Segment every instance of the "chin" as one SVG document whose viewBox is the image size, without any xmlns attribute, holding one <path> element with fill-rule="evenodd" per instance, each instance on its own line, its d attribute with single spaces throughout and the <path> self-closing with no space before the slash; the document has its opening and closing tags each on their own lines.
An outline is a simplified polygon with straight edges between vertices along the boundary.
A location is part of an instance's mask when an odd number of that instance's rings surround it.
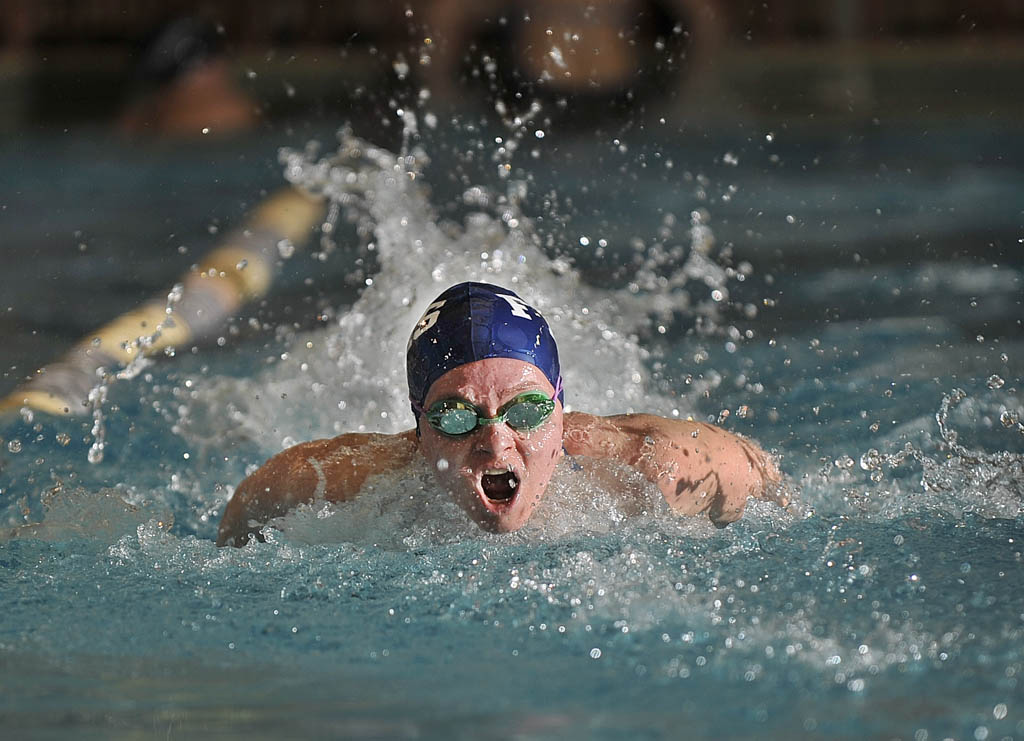
<svg viewBox="0 0 1024 741">
<path fill-rule="evenodd" d="M 478 521 L 481 527 L 491 532 L 502 533 L 513 532 L 518 530 L 524 526 L 529 519 L 531 512 L 516 513 L 515 511 L 488 518 L 485 522 Z"/>
</svg>

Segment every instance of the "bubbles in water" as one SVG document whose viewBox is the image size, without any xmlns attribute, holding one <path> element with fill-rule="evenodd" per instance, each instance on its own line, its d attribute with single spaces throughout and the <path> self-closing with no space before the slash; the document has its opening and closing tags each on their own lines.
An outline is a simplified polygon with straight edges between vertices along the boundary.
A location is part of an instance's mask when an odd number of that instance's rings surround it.
<svg viewBox="0 0 1024 741">
<path fill-rule="evenodd" d="M 102 440 L 97 440 L 91 445 L 87 455 L 88 462 L 92 464 L 97 464 L 103 461 L 105 444 Z"/>
<path fill-rule="evenodd" d="M 993 374 L 987 380 L 987 384 L 988 388 L 995 390 L 1003 387 L 1005 383 L 1004 379 L 997 375 Z"/>
<path fill-rule="evenodd" d="M 19 454 L 22 450 L 22 444 L 20 440 L 12 440 L 8 442 L 7 448 L 9 452 L 13 454 Z"/>
<path fill-rule="evenodd" d="M 277 244 L 278 253 L 282 259 L 289 259 L 294 255 L 295 247 L 291 240 L 287 239 L 282 239 Z"/>
</svg>

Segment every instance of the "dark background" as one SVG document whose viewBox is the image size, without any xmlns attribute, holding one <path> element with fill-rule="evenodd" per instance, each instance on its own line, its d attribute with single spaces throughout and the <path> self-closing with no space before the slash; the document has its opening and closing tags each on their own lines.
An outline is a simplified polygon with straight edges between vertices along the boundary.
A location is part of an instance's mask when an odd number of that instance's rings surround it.
<svg viewBox="0 0 1024 741">
<path fill-rule="evenodd" d="M 427 84 L 435 97 L 463 109 L 520 92 L 568 101 L 576 112 L 585 103 L 599 110 L 627 103 L 631 114 L 650 106 L 680 116 L 770 117 L 821 116 L 861 119 L 927 115 L 1020 116 L 1023 62 L 1024 4 L 1016 0 L 887 2 L 883 0 L 836 0 L 822 2 L 733 0 L 503 1 L 314 2 L 263 3 L 241 0 L 124 3 L 93 0 L 5 0 L 0 3 L 0 126 L 5 132 L 114 117 L 137 88 L 137 74 L 147 39 L 172 18 L 197 17 L 212 23 L 236 75 L 270 125 L 287 117 L 349 114 L 386 104 L 387 98 Z M 535 83 L 546 61 L 542 28 L 556 41 L 566 31 L 582 32 L 581 41 L 560 43 L 565 59 L 597 73 Z M 479 61 L 488 55 L 499 64 L 495 80 L 482 79 Z M 394 62 L 405 62 L 410 70 L 399 81 Z"/>
</svg>

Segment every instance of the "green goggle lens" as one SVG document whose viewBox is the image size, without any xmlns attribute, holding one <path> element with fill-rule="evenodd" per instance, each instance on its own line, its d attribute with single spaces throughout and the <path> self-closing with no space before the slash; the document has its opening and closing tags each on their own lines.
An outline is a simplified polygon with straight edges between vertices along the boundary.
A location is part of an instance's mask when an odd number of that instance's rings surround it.
<svg viewBox="0 0 1024 741">
<path fill-rule="evenodd" d="M 528 392 L 515 397 L 499 409 L 497 417 L 484 417 L 475 406 L 459 399 L 442 400 L 432 405 L 426 414 L 427 421 L 435 429 L 448 436 L 459 436 L 467 434 L 481 425 L 505 422 L 514 429 L 528 431 L 540 426 L 550 417 L 555 407 L 555 400 L 540 392 Z"/>
</svg>

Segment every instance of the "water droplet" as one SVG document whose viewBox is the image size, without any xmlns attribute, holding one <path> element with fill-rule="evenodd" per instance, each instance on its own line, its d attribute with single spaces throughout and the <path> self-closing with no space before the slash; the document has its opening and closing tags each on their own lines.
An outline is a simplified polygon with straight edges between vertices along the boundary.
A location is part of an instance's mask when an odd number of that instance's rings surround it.
<svg viewBox="0 0 1024 741">
<path fill-rule="evenodd" d="M 449 464 L 448 460 L 444 458 L 439 458 L 436 464 L 437 470 L 441 472 L 448 470 Z"/>
<path fill-rule="evenodd" d="M 278 251 L 282 259 L 288 259 L 293 256 L 295 249 L 294 244 L 288 239 L 282 239 L 277 244 Z"/>
<path fill-rule="evenodd" d="M 18 440 L 10 440 L 7 447 L 12 454 L 16 454 L 21 452 L 22 448 L 22 443 Z"/>
<path fill-rule="evenodd" d="M 993 374 L 987 380 L 987 384 L 988 388 L 995 390 L 1003 387 L 1005 383 L 1004 379 L 997 375 Z"/>
<path fill-rule="evenodd" d="M 860 459 L 860 467 L 866 471 L 876 470 L 880 468 L 881 464 L 881 457 L 879 451 L 876 449 L 872 448 L 862 455 Z"/>
<path fill-rule="evenodd" d="M 97 464 L 103 461 L 104 453 L 103 454 L 104 447 L 104 443 L 98 441 L 93 443 L 88 452 L 87 457 L 88 462 L 92 464 Z"/>
<path fill-rule="evenodd" d="M 998 703 L 993 709 L 993 716 L 998 720 L 1004 719 L 1007 715 L 1008 710 L 1007 705 L 1003 703 Z"/>
<path fill-rule="evenodd" d="M 591 649 L 590 654 L 591 659 L 598 659 L 602 656 L 602 652 L 600 648 L 595 647 Z"/>
<path fill-rule="evenodd" d="M 56 439 L 58 443 L 62 446 L 66 446 L 70 443 L 71 439 L 67 433 L 61 432 L 56 435 Z"/>
</svg>

